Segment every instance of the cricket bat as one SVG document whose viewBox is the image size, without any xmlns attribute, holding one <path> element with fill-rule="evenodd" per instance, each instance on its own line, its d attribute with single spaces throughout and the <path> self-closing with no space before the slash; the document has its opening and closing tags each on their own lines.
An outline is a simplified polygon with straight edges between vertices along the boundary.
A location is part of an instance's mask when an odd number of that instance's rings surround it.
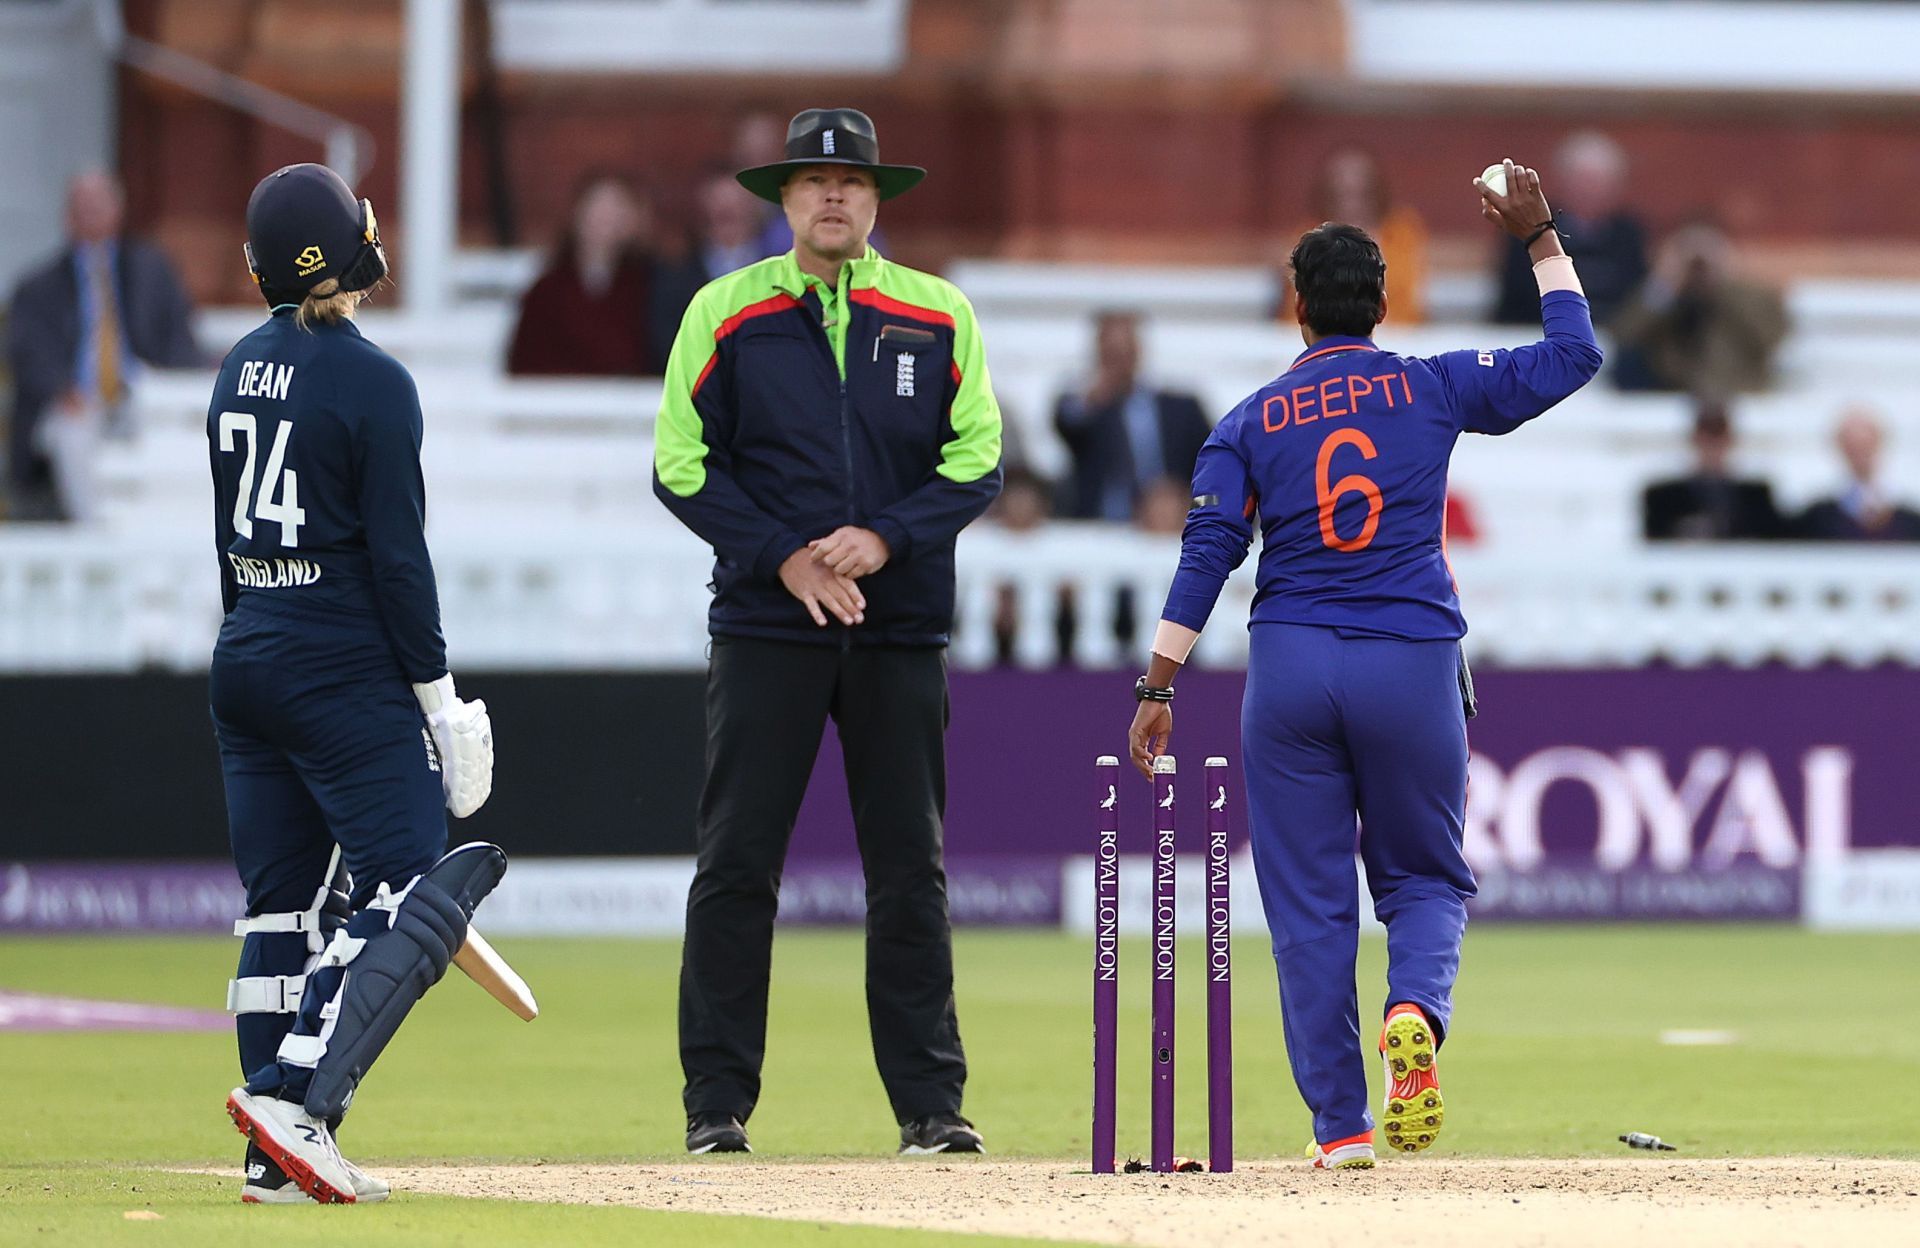
<svg viewBox="0 0 1920 1248">
<path fill-rule="evenodd" d="M 466 941 L 452 959 L 454 964 L 504 1006 L 523 1020 L 531 1021 L 538 1016 L 538 1006 L 527 984 L 481 935 L 476 928 L 469 925 Z"/>
</svg>

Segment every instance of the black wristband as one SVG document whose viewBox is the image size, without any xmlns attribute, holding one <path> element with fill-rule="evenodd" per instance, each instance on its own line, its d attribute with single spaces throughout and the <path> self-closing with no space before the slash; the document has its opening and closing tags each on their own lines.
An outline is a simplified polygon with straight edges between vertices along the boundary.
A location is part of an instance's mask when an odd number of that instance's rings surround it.
<svg viewBox="0 0 1920 1248">
<path fill-rule="evenodd" d="M 1552 216 L 1524 240 L 1523 246 L 1529 248 L 1539 239 L 1551 230 L 1557 233 L 1557 221 Z"/>
<path fill-rule="evenodd" d="M 1146 676 L 1142 675 L 1137 680 L 1134 689 L 1137 702 L 1152 701 L 1170 703 L 1174 697 L 1174 690 L 1171 686 L 1163 687 L 1155 687 L 1148 684 Z"/>
</svg>

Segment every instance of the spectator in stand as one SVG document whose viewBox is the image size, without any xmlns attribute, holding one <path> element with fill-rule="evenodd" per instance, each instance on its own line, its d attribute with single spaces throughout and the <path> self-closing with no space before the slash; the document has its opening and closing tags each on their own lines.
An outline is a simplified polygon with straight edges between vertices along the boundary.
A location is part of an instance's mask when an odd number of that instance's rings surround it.
<svg viewBox="0 0 1920 1248">
<path fill-rule="evenodd" d="M 1920 513 L 1892 500 L 1881 483 L 1880 462 L 1885 443 L 1885 426 L 1876 412 L 1862 405 L 1846 410 L 1836 427 L 1835 442 L 1851 478 L 1841 495 L 1816 502 L 1801 515 L 1796 526 L 1798 536 L 1811 540 L 1838 541 L 1920 541 Z"/>
<path fill-rule="evenodd" d="M 1661 246 L 1653 274 L 1612 323 L 1621 352 L 1614 379 L 1622 389 L 1671 390 L 1716 397 L 1764 389 L 1772 383 L 1774 356 L 1788 329 L 1784 300 L 1778 290 L 1740 275 L 1729 237 L 1712 223 L 1698 222 L 1680 228 Z"/>
<path fill-rule="evenodd" d="M 1648 541 L 1693 540 L 1767 540 L 1783 536 L 1784 526 L 1767 481 L 1735 478 L 1730 467 L 1735 437 L 1728 409 L 1718 402 L 1704 401 L 1696 409 L 1691 436 L 1695 465 L 1687 475 L 1650 484 L 1644 492 L 1642 502 L 1643 532 Z"/>
<path fill-rule="evenodd" d="M 66 211 L 68 246 L 22 279 L 12 298 L 8 352 L 14 383 L 8 466 L 15 520 L 86 520 L 97 514 L 98 498 L 93 472 L 100 437 L 126 423 L 128 399 L 143 366 L 185 368 L 209 363 L 193 339 L 193 307 L 169 260 L 157 247 L 124 234 L 124 198 L 117 178 L 92 170 L 70 180 Z"/>
<path fill-rule="evenodd" d="M 1565 241 L 1565 251 L 1576 261 L 1596 325 L 1608 325 L 1646 278 L 1647 270 L 1646 230 L 1625 203 L 1628 167 L 1624 152 L 1609 137 L 1590 130 L 1570 136 L 1557 151 L 1553 172 L 1555 185 L 1554 216 Z M 1518 238 L 1509 238 L 1502 253 L 1499 292 L 1492 319 L 1503 324 L 1538 325 L 1539 299 L 1528 253 Z"/>
<path fill-rule="evenodd" d="M 1139 315 L 1129 311 L 1105 311 L 1095 318 L 1096 359 L 1092 378 L 1082 387 L 1063 393 L 1055 403 L 1055 427 L 1071 454 L 1072 465 L 1060 513 L 1069 518 L 1132 522 L 1142 495 L 1158 480 L 1170 477 L 1180 484 L 1189 481 L 1197 454 L 1211 429 L 1199 402 L 1189 394 L 1155 389 L 1140 376 Z"/>
<path fill-rule="evenodd" d="M 658 374 L 665 363 L 650 334 L 649 307 L 654 278 L 646 244 L 652 225 L 651 201 L 631 179 L 612 171 L 594 171 L 578 184 L 568 222 L 547 268 L 523 296 L 507 359 L 507 372 L 516 375 L 580 375 L 625 376 Z"/>
<path fill-rule="evenodd" d="M 1191 483 L 1168 476 L 1157 479 L 1146 486 L 1139 496 L 1133 525 L 1138 532 L 1156 537 L 1177 539 L 1183 532 L 1192 500 Z M 1130 586 L 1120 586 L 1114 597 L 1112 626 L 1125 654 L 1134 652 L 1139 638 L 1139 612 L 1135 594 Z"/>
<path fill-rule="evenodd" d="M 1163 536 L 1179 536 L 1183 532 L 1192 500 L 1189 483 L 1169 476 L 1156 479 L 1144 489 L 1137 504 L 1134 520 L 1136 529 L 1144 533 Z"/>
<path fill-rule="evenodd" d="M 697 292 L 710 281 L 776 253 L 764 250 L 761 241 L 761 202 L 741 186 L 727 170 L 716 170 L 702 177 L 696 187 L 694 237 L 684 254 L 676 261 L 661 265 L 651 305 L 657 348 L 664 360 L 686 309 Z"/>
<path fill-rule="evenodd" d="M 1294 232 L 1296 236 L 1326 221 L 1357 225 L 1366 230 L 1379 245 L 1387 265 L 1388 308 L 1395 324 L 1416 324 L 1424 321 L 1428 239 L 1424 221 L 1411 206 L 1395 202 L 1374 157 L 1363 148 L 1350 146 L 1333 149 L 1320 164 L 1314 185 L 1312 211 L 1315 217 Z M 1291 328 L 1294 322 L 1294 297 L 1284 262 L 1278 270 L 1279 297 L 1273 314 Z"/>
<path fill-rule="evenodd" d="M 773 163 L 784 159 L 787 122 L 772 112 L 758 111 L 746 115 L 736 124 L 732 155 L 736 167 L 754 167 Z M 793 248 L 793 236 L 784 214 L 776 207 L 753 200 L 759 223 L 758 242 L 761 257 L 783 254 Z"/>
<path fill-rule="evenodd" d="M 1044 479 L 1026 468 L 1010 467 L 1004 470 L 1002 491 L 982 518 L 998 529 L 1012 533 L 1029 533 L 1046 526 L 1052 511 L 1051 491 Z M 1004 582 L 995 587 L 993 625 L 996 663 L 1006 665 L 1015 661 L 1021 609 L 1017 586 Z M 1063 609 L 1068 595 L 1063 590 L 1054 612 L 1055 654 L 1060 657 L 1068 653 L 1072 635 L 1061 627 L 1071 620 Z"/>
</svg>

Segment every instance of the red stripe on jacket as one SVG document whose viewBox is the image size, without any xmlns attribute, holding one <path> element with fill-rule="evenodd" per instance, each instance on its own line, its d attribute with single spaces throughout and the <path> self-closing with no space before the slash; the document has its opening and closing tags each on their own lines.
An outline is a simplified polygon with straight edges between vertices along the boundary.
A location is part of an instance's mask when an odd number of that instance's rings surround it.
<svg viewBox="0 0 1920 1248">
<path fill-rule="evenodd" d="M 905 317 L 943 326 L 950 329 L 955 328 L 955 319 L 950 313 L 906 303 L 891 297 L 874 288 L 863 288 L 850 291 L 848 297 L 850 301 L 874 308 L 884 313 Z"/>
<path fill-rule="evenodd" d="M 742 308 L 720 324 L 714 333 L 715 349 L 693 386 L 689 397 L 696 395 L 716 365 L 718 357 L 718 344 L 748 320 L 758 317 L 774 314 L 801 306 L 800 301 L 789 294 L 782 293 Z"/>
</svg>

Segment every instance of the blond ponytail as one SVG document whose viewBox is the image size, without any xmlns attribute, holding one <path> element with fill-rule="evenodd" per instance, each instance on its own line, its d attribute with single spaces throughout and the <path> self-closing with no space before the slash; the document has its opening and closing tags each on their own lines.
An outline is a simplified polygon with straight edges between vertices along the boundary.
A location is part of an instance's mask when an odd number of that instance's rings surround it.
<svg viewBox="0 0 1920 1248">
<path fill-rule="evenodd" d="M 342 290 L 337 279 L 330 278 L 314 286 L 295 312 L 296 322 L 302 330 L 310 330 L 314 322 L 333 326 L 353 316 L 358 304 L 364 296 L 364 292 Z"/>
</svg>

